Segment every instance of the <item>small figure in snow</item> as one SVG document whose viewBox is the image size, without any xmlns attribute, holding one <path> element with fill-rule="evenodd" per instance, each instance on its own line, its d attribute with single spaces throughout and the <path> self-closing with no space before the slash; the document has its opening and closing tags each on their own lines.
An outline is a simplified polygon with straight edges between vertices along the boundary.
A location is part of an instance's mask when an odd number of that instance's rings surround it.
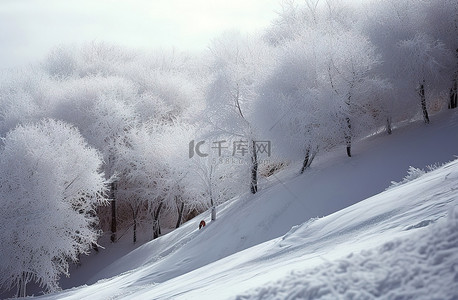
<svg viewBox="0 0 458 300">
<path fill-rule="evenodd" d="M 206 226 L 206 223 L 203 219 L 201 222 L 200 220 L 199 229 L 200 229 Z"/>
</svg>

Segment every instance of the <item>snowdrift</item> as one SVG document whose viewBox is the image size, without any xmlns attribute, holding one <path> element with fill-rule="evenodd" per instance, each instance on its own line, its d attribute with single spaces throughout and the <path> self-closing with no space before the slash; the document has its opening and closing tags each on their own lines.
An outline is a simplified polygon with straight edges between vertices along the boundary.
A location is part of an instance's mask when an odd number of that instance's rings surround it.
<svg viewBox="0 0 458 300">
<path fill-rule="evenodd" d="M 336 214 L 334 219 L 330 216 L 321 220 L 324 224 L 306 224 L 294 229 L 279 241 L 280 247 L 298 247 L 307 248 L 311 245 L 319 244 L 322 250 L 325 243 L 327 250 L 333 246 L 325 242 L 327 239 L 342 247 L 342 237 L 357 243 L 354 247 L 359 249 L 342 258 L 328 261 L 314 268 L 296 268 L 281 279 L 240 295 L 235 299 L 416 299 L 457 299 L 458 295 L 458 175 L 458 160 L 443 169 L 402 188 L 394 193 L 387 193 L 370 199 L 361 205 L 371 209 L 365 212 L 360 209 L 350 210 L 344 215 Z M 325 230 L 323 238 L 318 241 L 310 241 L 309 236 L 316 236 L 313 232 L 340 223 L 344 217 L 349 221 L 354 217 L 350 226 L 343 225 L 329 231 Z M 374 248 L 363 247 L 364 242 L 378 244 L 380 239 L 388 241 Z M 448 216 L 444 217 L 444 211 L 435 214 L 443 208 L 449 207 Z M 424 194 L 419 191 L 425 191 L 423 185 L 427 185 L 433 190 Z M 364 217 L 356 217 L 355 213 L 364 213 Z M 382 205 L 373 205 L 380 200 Z M 435 181 L 431 185 L 426 181 Z"/>
<path fill-rule="evenodd" d="M 235 299 L 367 299 L 456 299 L 458 295 L 458 288 L 456 283 L 458 279 L 458 209 L 451 208 L 447 220 L 442 220 L 425 232 L 421 232 L 404 239 L 397 239 L 374 249 L 349 254 L 347 257 L 323 264 L 313 269 L 295 270 L 277 282 L 271 283 L 241 295 Z M 428 224 L 424 222 L 417 225 Z"/>
</svg>

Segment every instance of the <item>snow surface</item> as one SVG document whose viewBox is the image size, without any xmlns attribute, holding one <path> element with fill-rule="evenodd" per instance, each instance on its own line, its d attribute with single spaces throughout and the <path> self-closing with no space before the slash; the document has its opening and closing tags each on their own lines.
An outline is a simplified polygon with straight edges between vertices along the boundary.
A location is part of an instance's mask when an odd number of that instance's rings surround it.
<svg viewBox="0 0 458 300">
<path fill-rule="evenodd" d="M 344 158 L 344 149 L 318 157 L 307 174 L 296 176 L 297 170 L 289 169 L 264 183 L 265 188 L 254 196 L 248 194 L 219 206 L 217 221 L 210 223 L 209 214 L 204 215 L 208 225 L 202 230 L 197 229 L 201 216 L 190 221 L 177 230 L 138 248 L 87 279 L 88 285 L 41 297 L 45 299 L 259 299 L 370 299 L 378 297 L 385 299 L 458 299 L 458 208 L 453 209 L 458 203 L 458 160 L 414 180 L 385 191 L 392 180 L 399 181 L 406 175 L 409 166 L 424 168 L 429 164 L 451 160 L 458 152 L 458 112 L 449 112 L 434 117 L 430 126 L 418 123 L 395 131 L 391 136 L 373 136 L 356 145 L 352 159 Z"/>
<path fill-rule="evenodd" d="M 271 282 L 257 289 L 242 294 L 236 299 L 370 299 L 374 298 L 385 299 L 457 299 L 458 292 L 458 206 L 450 209 L 448 220 L 441 220 L 429 229 L 387 242 L 377 248 L 350 254 L 343 258 L 327 262 L 315 268 L 298 268 L 276 282 Z M 410 228 L 427 226 L 432 220 L 425 220 Z"/>
</svg>

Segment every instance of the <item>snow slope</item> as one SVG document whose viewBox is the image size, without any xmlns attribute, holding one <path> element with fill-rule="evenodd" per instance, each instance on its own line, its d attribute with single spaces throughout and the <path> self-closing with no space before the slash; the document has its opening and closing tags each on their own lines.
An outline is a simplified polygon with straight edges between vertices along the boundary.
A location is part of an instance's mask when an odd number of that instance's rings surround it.
<svg viewBox="0 0 458 300">
<path fill-rule="evenodd" d="M 380 194 L 324 218 L 314 219 L 294 228 L 284 236 L 251 248 L 193 272 L 151 288 L 143 288 L 131 294 L 125 294 L 127 299 L 169 299 L 173 298 L 194 299 L 225 299 L 240 294 L 239 299 L 273 299 L 287 299 L 301 296 L 306 299 L 336 299 L 340 297 L 368 299 L 383 295 L 387 299 L 392 299 L 396 296 L 415 299 L 451 299 L 458 297 L 458 206 L 458 160 L 403 186 Z M 243 292 L 250 287 L 261 287 L 255 291 Z M 447 220 L 446 216 L 448 211 L 452 214 Z"/>
<path fill-rule="evenodd" d="M 408 272 L 403 270 L 413 270 L 424 277 L 423 284 L 428 290 L 431 277 L 441 273 L 421 273 L 426 267 L 420 263 L 426 256 L 421 253 L 412 256 L 413 263 L 400 264 L 400 272 L 391 284 L 383 280 L 384 276 L 391 278 L 398 265 L 397 260 L 387 261 L 393 257 L 413 251 L 447 240 L 443 233 L 456 231 L 456 220 L 444 221 L 446 213 L 457 201 L 458 163 L 454 162 L 414 181 L 383 192 L 391 180 L 399 181 L 411 165 L 418 167 L 453 159 L 453 155 L 458 153 L 458 112 L 447 112 L 433 119 L 430 127 L 419 123 L 396 131 L 390 136 L 371 137 L 355 147 L 353 159 L 343 158 L 344 151 L 321 156 L 306 175 L 294 176 L 288 171 L 278 175 L 262 190 L 254 196 L 248 195 L 222 205 L 219 209 L 217 221 L 209 223 L 203 231 L 196 230 L 199 217 L 183 225 L 180 229 L 140 247 L 93 276 L 87 283 L 98 283 L 42 297 L 48 299 L 96 299 L 118 298 L 141 299 L 222 299 L 240 295 L 240 299 L 249 298 L 285 298 L 292 289 L 307 298 L 332 297 L 337 292 L 349 297 L 354 293 L 364 298 L 363 288 L 369 299 L 377 294 L 384 295 L 395 287 L 412 291 L 402 280 Z M 458 297 L 456 286 L 458 263 L 456 253 L 457 242 L 453 233 L 444 248 L 455 249 L 436 264 L 437 270 L 448 275 L 436 281 L 452 286 L 450 295 Z M 337 276 L 342 268 L 356 276 L 354 285 L 348 282 L 348 276 Z M 368 260 L 374 261 L 373 265 L 362 263 Z M 336 277 L 341 286 L 334 286 Z M 376 196 L 360 201 L 379 192 Z M 266 285 L 262 289 L 249 290 Z M 319 219 L 314 217 L 329 215 Z"/>
<path fill-rule="evenodd" d="M 237 299 L 289 299 L 293 298 L 308 299 L 370 299 L 374 298 L 385 299 L 458 299 L 458 206 L 449 210 L 449 217 L 445 220 L 440 220 L 429 229 L 389 241 L 374 249 L 360 251 L 356 251 L 342 258 L 327 262 L 315 268 L 311 268 L 304 266 L 292 268 L 291 273 L 274 282 L 270 282 L 254 290 L 242 293 Z M 410 228 L 427 226 L 430 220 L 425 220 Z"/>
</svg>

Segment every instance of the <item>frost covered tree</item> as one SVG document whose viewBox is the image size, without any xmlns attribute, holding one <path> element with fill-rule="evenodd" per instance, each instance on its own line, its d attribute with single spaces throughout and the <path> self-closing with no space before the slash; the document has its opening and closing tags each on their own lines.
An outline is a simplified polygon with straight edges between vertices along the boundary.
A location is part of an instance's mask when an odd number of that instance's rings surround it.
<svg viewBox="0 0 458 300">
<path fill-rule="evenodd" d="M 49 93 L 53 103 L 53 108 L 49 114 L 54 118 L 62 120 L 75 125 L 91 146 L 99 150 L 103 157 L 103 170 L 108 179 L 114 177 L 117 172 L 114 165 L 118 156 L 118 149 L 125 141 L 125 136 L 129 129 L 135 125 L 136 115 L 132 104 L 136 98 L 136 92 L 135 85 L 128 80 L 116 77 L 94 77 L 90 76 L 81 78 L 71 78 L 55 86 Z M 116 184 L 113 180 L 110 189 L 112 242 L 116 241 L 116 233 L 117 229 L 116 222 L 117 215 L 116 210 Z"/>
<path fill-rule="evenodd" d="M 253 194 L 257 192 L 258 186 L 258 161 L 256 147 L 256 131 L 251 119 L 252 109 L 256 96 L 256 86 L 265 73 L 265 67 L 268 61 L 268 49 L 261 40 L 253 38 L 243 38 L 238 32 L 228 32 L 213 41 L 210 47 L 211 55 L 212 80 L 209 85 L 207 95 L 207 117 L 215 129 L 215 135 L 228 136 L 246 141 L 246 146 L 248 153 L 247 157 L 250 176 L 249 182 L 250 190 Z"/>
<path fill-rule="evenodd" d="M 128 206 L 132 212 L 135 242 L 136 229 L 138 222 L 138 217 L 144 217 L 143 213 L 148 212 L 152 223 L 153 238 L 159 237 L 161 233 L 161 223 L 166 222 L 170 226 L 176 227 L 180 225 L 186 212 L 198 208 L 199 212 L 204 206 L 200 204 L 206 200 L 202 197 L 198 197 L 201 193 L 198 189 L 194 188 L 193 179 L 188 177 L 191 173 L 191 161 L 188 155 L 188 142 L 195 136 L 193 127 L 177 121 L 172 124 L 164 123 L 150 124 L 144 124 L 129 131 L 126 137 L 128 142 L 118 148 L 119 154 L 115 167 L 119 172 L 120 184 L 118 188 L 121 204 Z M 177 218 L 172 221 L 173 216 Z"/>
<path fill-rule="evenodd" d="M 420 100 L 420 104 L 425 124 L 430 122 L 426 99 L 426 91 L 428 87 L 433 90 L 440 89 L 441 84 L 447 76 L 444 79 L 448 65 L 451 60 L 450 53 L 443 43 L 425 34 L 417 34 L 409 39 L 400 41 L 398 44 L 399 49 L 402 54 L 403 62 L 400 66 L 400 71 L 404 76 L 406 84 L 406 88 L 415 89 L 418 93 Z"/>
<path fill-rule="evenodd" d="M 137 96 L 133 104 L 136 111 L 141 122 L 146 122 L 150 121 L 157 122 L 173 122 L 174 118 L 192 118 L 203 106 L 202 102 L 203 98 L 196 82 L 200 75 L 189 70 L 191 66 L 187 67 L 187 60 L 180 56 L 155 54 L 153 57 L 145 57 L 136 64 L 127 65 L 123 71 L 123 77 L 136 84 L 137 90 Z"/>
<path fill-rule="evenodd" d="M 351 148 L 353 138 L 359 136 L 369 128 L 374 128 L 372 116 L 374 112 L 371 106 L 374 101 L 371 98 L 374 93 L 386 87 L 385 81 L 380 78 L 373 73 L 374 68 L 379 62 L 375 48 L 368 39 L 364 36 L 354 32 L 343 31 L 330 35 L 327 42 L 328 46 L 322 51 L 326 52 L 325 59 L 325 68 L 328 74 L 327 85 L 331 91 L 331 97 L 335 103 L 341 130 L 345 141 L 348 156 L 351 157 Z"/>
<path fill-rule="evenodd" d="M 376 71 L 391 82 L 396 101 L 390 101 L 392 106 L 391 114 L 396 121 L 414 117 L 418 111 L 415 107 L 419 107 L 425 123 L 429 122 L 428 99 L 440 99 L 442 94 L 450 88 L 453 71 L 456 70 L 457 60 L 453 58 L 453 47 L 456 47 L 456 15 L 456 4 L 448 1 L 418 1 L 408 0 L 396 1 L 389 0 L 385 1 L 372 1 L 366 8 L 365 19 L 360 22 L 360 29 L 369 36 L 370 41 L 376 46 L 381 56 L 382 63 Z"/>
<path fill-rule="evenodd" d="M 37 121 L 47 114 L 43 106 L 47 103 L 46 91 L 51 82 L 42 71 L 35 68 L 28 68 L 23 70 L 2 74 L 0 76 L 0 134 L 4 136 L 8 131 L 16 127 L 20 123 L 24 122 Z"/>
<path fill-rule="evenodd" d="M 99 204 L 104 204 L 105 180 L 100 170 L 102 159 L 97 151 L 89 147 L 76 129 L 62 122 L 47 119 L 35 124 L 19 126 L 7 134 L 0 149 L 0 201 L 2 208 L 0 212 L 0 287 L 7 290 L 17 286 L 19 296 L 26 296 L 26 284 L 34 280 L 49 293 L 58 290 L 58 281 L 61 274 L 68 275 L 69 261 L 77 261 L 79 254 L 86 253 L 97 240 L 99 233 L 96 227 L 97 221 L 95 209 Z"/>
<path fill-rule="evenodd" d="M 44 117 L 62 120 L 77 127 L 90 146 L 95 147 L 103 156 L 103 170 L 107 178 L 118 178 L 111 181 L 110 189 L 111 209 L 104 207 L 98 210 L 104 230 L 109 230 L 111 223 L 112 240 L 117 241 L 117 227 L 122 227 L 126 215 L 132 212 L 131 204 L 138 208 L 134 202 L 143 203 L 133 192 L 129 195 L 117 191 L 118 187 L 124 191 L 127 183 L 119 181 L 127 178 L 116 176 L 121 171 L 116 168 L 126 169 L 117 162 L 126 160 L 121 157 L 128 146 L 128 132 L 144 124 L 155 123 L 173 124 L 177 118 L 191 120 L 202 107 L 202 94 L 195 81 L 197 68 L 191 64 L 188 56 L 179 53 L 159 52 L 147 53 L 139 51 L 132 51 L 102 43 L 92 43 L 79 48 L 59 47 L 52 50 L 41 65 L 2 77 L 0 83 L 0 132 L 4 135 L 9 130 L 22 123 L 39 120 Z M 132 211 L 141 219 L 143 215 L 140 208 Z M 117 200 L 124 204 L 117 209 Z M 125 201 L 119 197 L 128 197 L 131 201 Z M 138 157 L 131 157 L 134 162 Z"/>
<path fill-rule="evenodd" d="M 262 84 L 259 91 L 259 96 L 254 113 L 257 123 L 262 130 L 262 134 L 270 138 L 273 144 L 274 151 L 285 159 L 303 159 L 302 172 L 310 165 L 318 149 L 324 146 L 322 137 L 329 136 L 324 129 L 334 132 L 336 128 L 332 127 L 331 122 L 322 127 L 322 120 L 327 110 L 320 100 L 318 77 L 320 65 L 317 49 L 319 42 L 313 31 L 286 42 L 277 50 L 277 54 L 274 60 L 276 64 L 269 76 Z"/>
<path fill-rule="evenodd" d="M 450 55 L 453 56 L 449 65 L 450 69 L 451 83 L 449 94 L 449 99 L 448 108 L 458 108 L 458 39 L 456 38 L 458 35 L 458 3 L 453 0 L 444 0 L 442 1 L 430 1 L 420 2 L 422 3 L 421 7 L 424 12 L 425 18 L 420 19 L 422 28 L 424 29 L 425 33 L 444 44 L 446 48 L 450 50 Z M 444 76 L 444 81 L 447 82 L 447 76 Z"/>
<path fill-rule="evenodd" d="M 352 141 L 367 132 L 375 129 L 383 118 L 388 119 L 391 107 L 384 102 L 390 103 L 390 83 L 376 72 L 381 63 L 378 52 L 367 36 L 356 28 L 358 12 L 342 1 L 322 1 L 318 0 L 294 1 L 283 1 L 283 10 L 266 35 L 266 39 L 274 45 L 278 51 L 276 67 L 262 87 L 260 94 L 261 98 L 257 112 L 261 121 L 264 114 L 270 115 L 266 119 L 274 119 L 276 124 L 267 128 L 281 150 L 288 158 L 297 159 L 301 156 L 303 161 L 301 173 L 309 166 L 318 149 L 325 150 L 340 144 L 346 144 L 347 155 L 351 156 Z"/>
<path fill-rule="evenodd" d="M 121 155 L 127 154 L 129 131 L 146 123 L 173 123 L 176 118 L 191 118 L 202 103 L 200 93 L 188 71 L 188 56 L 176 53 L 153 53 L 133 52 L 122 48 L 101 43 L 92 43 L 74 51 L 59 48 L 52 52 L 44 65 L 58 66 L 57 71 L 52 68 L 45 68 L 51 77 L 58 80 L 49 93 L 52 104 L 51 117 L 64 120 L 77 126 L 90 145 L 95 147 L 103 154 L 105 175 L 110 178 L 121 172 L 125 172 L 129 164 Z M 144 202 L 130 187 L 131 182 L 121 182 L 128 177 L 122 176 L 112 182 L 110 195 L 111 201 L 111 221 L 112 241 L 116 241 L 117 222 L 118 214 L 124 220 L 127 213 L 121 210 L 126 209 L 136 220 L 141 217 L 141 209 Z M 70 67 L 61 72 L 56 61 Z M 123 207 L 117 208 L 117 200 L 123 201 Z M 70 57 L 75 64 L 66 64 Z M 142 158 L 131 157 L 132 161 Z M 124 161 L 124 166 L 117 162 Z M 121 227 L 123 220 L 119 220 Z M 119 198 L 126 197 L 131 200 Z"/>
<path fill-rule="evenodd" d="M 360 16 L 354 13 L 355 7 L 348 5 L 345 1 L 337 0 L 280 0 L 281 9 L 277 14 L 278 16 L 273 21 L 271 26 L 265 31 L 264 38 L 270 44 L 276 46 L 280 46 L 285 43 L 293 41 L 305 31 L 310 30 L 324 29 L 326 32 L 334 26 L 337 26 L 341 28 L 350 29 L 355 21 Z"/>
<path fill-rule="evenodd" d="M 412 95 L 405 92 L 406 88 L 401 79 L 405 76 L 401 74 L 399 69 L 403 62 L 403 59 L 399 52 L 397 45 L 399 41 L 408 39 L 415 31 L 415 21 L 421 17 L 414 13 L 415 9 L 411 9 L 419 2 L 410 0 L 394 1 L 389 0 L 385 1 L 374 0 L 361 8 L 360 15 L 363 16 L 358 22 L 357 27 L 362 33 L 368 37 L 372 44 L 376 47 L 382 63 L 375 68 L 378 75 L 387 79 L 391 85 L 391 93 L 385 93 L 379 100 L 380 107 L 386 120 L 387 133 L 391 132 L 392 124 L 415 116 L 417 112 L 413 107 L 416 99 L 412 99 Z"/>
<path fill-rule="evenodd" d="M 268 78 L 263 84 L 259 93 L 260 99 L 255 110 L 259 122 L 271 122 L 271 126 L 260 126 L 268 129 L 279 150 L 289 158 L 303 160 L 301 173 L 309 166 L 318 149 L 326 149 L 344 143 L 347 149 L 347 155 L 351 156 L 352 140 L 367 131 L 375 128 L 378 102 L 373 95 L 382 95 L 388 84 L 375 74 L 375 67 L 380 64 L 376 49 L 366 37 L 350 27 L 350 22 L 344 21 L 352 18 L 346 9 L 333 1 L 326 2 L 326 6 L 320 5 L 320 1 L 305 1 L 305 7 L 290 5 L 288 10 L 274 27 L 283 27 L 287 24 L 300 24 L 296 26 L 288 25 L 289 29 L 297 32 L 291 33 L 276 46 L 277 53 L 275 67 Z"/>
<path fill-rule="evenodd" d="M 201 200 L 197 202 L 194 197 L 193 207 L 200 208 L 211 209 L 211 219 L 216 221 L 217 206 L 241 193 L 240 186 L 246 185 L 246 178 L 240 176 L 240 169 L 238 165 L 233 162 L 230 156 L 226 155 L 220 156 L 218 151 L 210 141 L 198 138 L 199 150 L 203 156 L 196 153 L 192 155 L 191 164 L 189 168 L 190 172 L 184 181 L 187 187 L 195 191 L 191 194 Z M 208 136 L 204 132 L 200 132 L 200 137 Z"/>
<path fill-rule="evenodd" d="M 157 155 L 160 159 L 160 164 L 162 167 L 164 175 L 159 182 L 158 187 L 162 192 L 162 197 L 163 209 L 170 217 L 175 216 L 176 220 L 173 225 L 177 229 L 184 220 L 186 214 L 195 211 L 199 212 L 207 208 L 207 199 L 204 194 L 195 177 L 194 166 L 189 155 L 189 142 L 196 137 L 196 128 L 182 121 L 177 119 L 174 123 L 161 127 L 157 134 L 157 145 L 155 146 Z"/>
<path fill-rule="evenodd" d="M 127 206 L 132 212 L 132 222 L 128 222 L 133 226 L 133 242 L 136 243 L 137 226 L 139 223 L 139 218 L 143 208 L 150 210 L 152 217 L 154 237 L 160 233 L 159 221 L 159 217 L 162 207 L 161 201 L 163 194 L 159 187 L 163 179 L 161 160 L 157 154 L 156 148 L 157 142 L 154 129 L 150 126 L 143 125 L 132 129 L 127 133 L 126 138 L 128 142 L 118 147 L 118 159 L 114 162 L 114 167 L 119 173 L 119 178 L 118 193 L 120 197 L 120 204 Z"/>
</svg>

